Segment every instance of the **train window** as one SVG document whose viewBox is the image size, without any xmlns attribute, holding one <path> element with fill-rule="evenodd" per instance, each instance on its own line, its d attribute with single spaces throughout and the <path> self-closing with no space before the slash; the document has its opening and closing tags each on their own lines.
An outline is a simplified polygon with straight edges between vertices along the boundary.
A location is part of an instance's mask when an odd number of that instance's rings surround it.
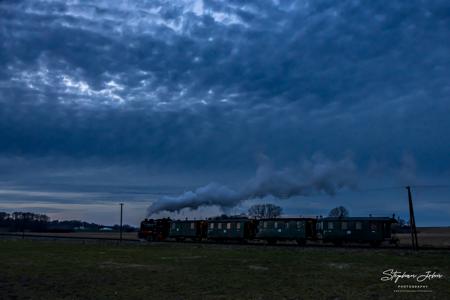
<svg viewBox="0 0 450 300">
<path fill-rule="evenodd" d="M 214 229 L 214 223 L 211 223 L 210 225 L 210 229 Z"/>
<path fill-rule="evenodd" d="M 355 229 L 357 230 L 361 230 L 362 228 L 362 223 L 360 222 L 356 222 L 355 225 Z"/>
<path fill-rule="evenodd" d="M 334 227 L 334 226 L 333 222 L 329 222 L 327 223 L 328 229 L 333 229 Z"/>
<path fill-rule="evenodd" d="M 195 226 L 194 222 L 191 222 L 190 224 L 190 228 L 193 229 L 195 228 Z"/>
<path fill-rule="evenodd" d="M 264 221 L 263 224 L 263 228 L 267 228 L 268 223 L 266 222 L 268 221 Z"/>
<path fill-rule="evenodd" d="M 301 228 L 302 226 L 301 222 L 299 221 L 297 221 L 297 228 Z"/>
<path fill-rule="evenodd" d="M 241 228 L 241 224 L 239 223 L 237 223 L 236 226 L 237 229 L 240 229 Z"/>
<path fill-rule="evenodd" d="M 231 223 L 227 223 L 226 227 L 228 228 L 226 229 L 231 229 Z"/>
<path fill-rule="evenodd" d="M 172 225 L 172 229 L 175 229 L 176 228 L 176 224 L 174 223 L 172 223 L 171 227 Z"/>
<path fill-rule="evenodd" d="M 222 229 L 222 223 L 218 223 L 218 229 Z"/>
<path fill-rule="evenodd" d="M 342 222 L 341 225 L 341 229 L 343 230 L 347 230 L 348 229 L 348 225 L 347 222 Z"/>
<path fill-rule="evenodd" d="M 289 227 L 289 223 L 287 221 L 285 224 L 286 229 L 290 228 Z"/>
<path fill-rule="evenodd" d="M 274 222 L 274 228 L 278 228 L 278 222 Z"/>
</svg>

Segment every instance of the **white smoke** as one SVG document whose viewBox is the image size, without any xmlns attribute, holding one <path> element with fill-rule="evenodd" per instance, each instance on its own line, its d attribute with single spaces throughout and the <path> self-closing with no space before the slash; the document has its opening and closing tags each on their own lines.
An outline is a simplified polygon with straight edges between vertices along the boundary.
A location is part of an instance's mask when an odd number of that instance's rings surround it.
<svg viewBox="0 0 450 300">
<path fill-rule="evenodd" d="M 345 187 L 352 188 L 356 188 L 356 168 L 353 162 L 348 158 L 343 159 L 339 161 L 332 161 L 317 155 L 310 160 L 304 161 L 298 169 L 294 170 L 288 168 L 277 171 L 267 157 L 263 157 L 254 177 L 247 182 L 241 190 L 237 191 L 233 190 L 226 186 L 215 183 L 211 183 L 195 190 L 186 192 L 176 197 L 164 196 L 154 203 L 148 208 L 149 216 L 164 211 L 175 212 L 186 208 L 195 209 L 205 206 L 218 206 L 224 209 L 235 207 L 246 200 L 261 198 L 268 196 L 284 199 L 296 196 L 307 196 L 315 194 L 324 193 L 330 195 L 334 195 L 336 191 Z"/>
<path fill-rule="evenodd" d="M 150 215 L 162 211 L 171 211 L 169 212 L 179 211 L 184 208 L 188 208 L 195 209 L 201 206 L 208 206 L 217 205 L 221 207 L 233 207 L 240 203 L 240 194 L 225 186 L 215 183 L 211 183 L 207 185 L 199 188 L 194 191 L 189 191 L 175 197 L 168 196 L 164 196 L 159 200 L 151 205 L 148 210 Z"/>
</svg>

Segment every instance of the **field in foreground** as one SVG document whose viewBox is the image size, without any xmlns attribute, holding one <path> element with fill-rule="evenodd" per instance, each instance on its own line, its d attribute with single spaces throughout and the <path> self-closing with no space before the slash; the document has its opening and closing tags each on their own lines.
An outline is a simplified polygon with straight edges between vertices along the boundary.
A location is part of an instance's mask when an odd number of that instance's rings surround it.
<svg viewBox="0 0 450 300">
<path fill-rule="evenodd" d="M 269 247 L 261 246 L 186 244 L 167 243 L 134 245 L 120 245 L 109 243 L 88 243 L 55 241 L 0 240 L 0 299 L 286 299 L 447 299 L 450 291 L 450 256 L 448 252 L 431 251 L 416 253 L 399 250 L 292 248 Z M 419 274 L 431 271 L 443 274 L 445 279 L 425 281 L 430 293 L 394 293 L 399 284 L 418 284 L 413 280 L 403 280 L 397 283 L 381 281 L 382 272 L 388 269 L 395 269 L 403 272 Z"/>
</svg>

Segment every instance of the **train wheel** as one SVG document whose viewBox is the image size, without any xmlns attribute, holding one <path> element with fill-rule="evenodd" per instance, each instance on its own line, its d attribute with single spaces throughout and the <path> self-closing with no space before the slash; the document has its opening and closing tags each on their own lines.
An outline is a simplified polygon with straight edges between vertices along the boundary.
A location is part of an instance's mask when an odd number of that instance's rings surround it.
<svg viewBox="0 0 450 300">
<path fill-rule="evenodd" d="M 333 244 L 336 246 L 342 246 L 343 244 L 343 242 L 339 240 L 335 240 L 337 241 L 333 241 Z"/>
<path fill-rule="evenodd" d="M 394 247 L 399 247 L 400 245 L 400 240 L 397 238 L 392 238 L 389 242 L 390 244 L 396 246 Z"/>
<path fill-rule="evenodd" d="M 304 239 L 297 239 L 296 241 L 299 246 L 305 246 L 306 244 L 306 240 Z"/>
<path fill-rule="evenodd" d="M 381 242 L 379 241 L 372 241 L 371 240 L 370 245 L 375 248 L 380 246 Z"/>
</svg>

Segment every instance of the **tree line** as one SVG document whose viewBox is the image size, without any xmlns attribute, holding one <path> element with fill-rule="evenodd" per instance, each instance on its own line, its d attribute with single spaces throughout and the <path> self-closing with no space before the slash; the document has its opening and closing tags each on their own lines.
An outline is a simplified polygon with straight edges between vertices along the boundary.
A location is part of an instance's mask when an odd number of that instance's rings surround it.
<svg viewBox="0 0 450 300">
<path fill-rule="evenodd" d="M 248 212 L 248 216 L 256 218 L 275 218 L 281 216 L 282 212 L 282 207 L 272 204 L 255 204 L 249 208 Z M 349 217 L 349 210 L 342 206 L 339 206 L 334 208 L 329 212 L 328 217 Z"/>
<path fill-rule="evenodd" d="M 16 212 L 10 213 L 4 212 L 0 212 L 0 231 L 13 232 L 19 232 L 23 231 L 32 232 L 62 232 L 85 231 L 97 231 L 106 226 L 100 224 L 92 223 L 76 220 L 63 220 L 65 221 L 55 220 L 51 221 L 47 215 L 28 212 Z M 123 225 L 123 231 L 135 231 L 134 227 L 127 225 Z M 108 227 L 114 230 L 119 230 L 121 226 L 117 225 Z"/>
</svg>

